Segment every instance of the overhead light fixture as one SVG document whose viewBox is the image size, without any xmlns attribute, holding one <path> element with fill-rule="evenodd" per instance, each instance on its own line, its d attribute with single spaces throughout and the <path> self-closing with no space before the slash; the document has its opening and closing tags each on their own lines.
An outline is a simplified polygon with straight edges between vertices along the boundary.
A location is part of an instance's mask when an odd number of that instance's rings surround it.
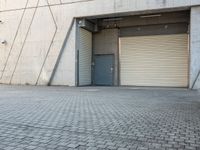
<svg viewBox="0 0 200 150">
<path fill-rule="evenodd" d="M 148 18 L 159 17 L 163 16 L 160 14 L 156 14 L 152 15 L 148 15 L 140 16 L 140 18 Z"/>
<path fill-rule="evenodd" d="M 119 21 L 124 19 L 122 18 L 106 18 L 108 19 L 103 19 L 104 22 L 115 21 Z"/>
</svg>

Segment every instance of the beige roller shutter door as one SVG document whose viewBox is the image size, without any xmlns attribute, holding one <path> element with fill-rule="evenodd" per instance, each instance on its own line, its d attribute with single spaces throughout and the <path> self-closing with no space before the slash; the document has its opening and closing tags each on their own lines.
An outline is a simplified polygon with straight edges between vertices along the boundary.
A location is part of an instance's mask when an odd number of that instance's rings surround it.
<svg viewBox="0 0 200 150">
<path fill-rule="evenodd" d="M 80 40 L 79 57 L 79 85 L 83 86 L 84 85 L 90 85 L 91 83 L 91 67 L 92 51 L 92 33 L 84 29 L 80 28 Z"/>
<path fill-rule="evenodd" d="M 128 37 L 124 37 L 120 38 L 120 79 L 121 85 L 140 86 L 152 86 L 175 87 L 188 87 L 188 58 L 189 54 L 188 47 L 188 34 L 175 34 L 173 35 L 162 35 L 144 36 Z"/>
</svg>

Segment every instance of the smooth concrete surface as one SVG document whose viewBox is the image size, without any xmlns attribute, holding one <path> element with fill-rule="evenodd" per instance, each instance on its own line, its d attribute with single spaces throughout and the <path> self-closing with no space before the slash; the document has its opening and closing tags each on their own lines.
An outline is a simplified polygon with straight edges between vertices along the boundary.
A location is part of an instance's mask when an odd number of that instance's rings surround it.
<svg viewBox="0 0 200 150">
<path fill-rule="evenodd" d="M 200 72 L 200 7 L 193 7 L 191 10 L 191 25 L 190 34 L 190 56 L 191 54 L 190 63 L 190 87 L 196 89 L 200 89 L 200 76 L 198 76 Z"/>
<path fill-rule="evenodd" d="M 76 29 L 71 30 L 71 26 L 73 23 L 73 18 L 78 17 L 82 17 L 108 15 L 115 16 L 129 14 L 127 15 L 142 14 L 146 14 L 155 12 L 174 11 L 186 9 L 190 9 L 190 7 L 200 5 L 200 0 L 143 0 L 145 1 L 137 0 L 109 0 L 109 5 L 107 0 L 35 0 L 11 0 L 0 0 L 0 19 L 2 22 L 0 25 L 0 39 L 8 42 L 5 44 L 0 44 L 1 55 L 0 56 L 1 60 L 0 67 L 0 83 L 9 84 L 20 84 L 43 85 L 47 85 L 51 78 L 53 78 L 53 82 L 50 84 L 61 85 L 65 85 L 74 86 L 76 81 L 76 36 Z M 64 41 L 67 41 L 67 43 L 59 64 L 55 77 L 52 77 L 53 72 L 57 63 Z M 66 36 L 70 31 L 70 36 L 65 40 Z"/>
</svg>

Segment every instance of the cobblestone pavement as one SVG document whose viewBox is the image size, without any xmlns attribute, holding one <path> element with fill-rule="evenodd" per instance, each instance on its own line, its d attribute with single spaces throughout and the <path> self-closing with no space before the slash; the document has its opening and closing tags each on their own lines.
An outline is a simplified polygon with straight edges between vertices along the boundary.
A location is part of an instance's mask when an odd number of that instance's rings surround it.
<svg viewBox="0 0 200 150">
<path fill-rule="evenodd" d="M 196 91 L 190 91 L 182 89 L 143 89 L 116 87 L 84 87 L 80 88 L 58 87 L 3 86 L 0 86 L 0 149 L 5 150 L 21 150 L 25 149 L 30 150 L 41 150 L 45 149 L 49 150 L 53 149 L 58 150 L 73 149 L 83 150 L 85 149 L 92 150 L 111 149 L 126 150 L 130 149 L 135 150 L 184 150 L 200 150 L 200 94 Z"/>
</svg>

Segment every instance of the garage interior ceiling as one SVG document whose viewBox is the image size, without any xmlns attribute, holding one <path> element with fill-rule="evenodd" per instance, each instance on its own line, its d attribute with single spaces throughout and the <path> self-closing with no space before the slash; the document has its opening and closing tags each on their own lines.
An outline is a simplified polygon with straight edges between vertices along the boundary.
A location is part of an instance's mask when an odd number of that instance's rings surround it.
<svg viewBox="0 0 200 150">
<path fill-rule="evenodd" d="M 188 23 L 189 25 L 190 19 L 190 12 L 188 11 L 180 11 L 176 12 L 160 13 L 159 13 L 147 15 L 124 16 L 123 18 L 123 16 L 103 18 L 87 19 L 90 22 L 98 25 L 99 29 L 104 29 L 117 28 L 121 28 L 137 26 L 151 25 L 160 24 L 164 24 L 183 23 Z"/>
</svg>

